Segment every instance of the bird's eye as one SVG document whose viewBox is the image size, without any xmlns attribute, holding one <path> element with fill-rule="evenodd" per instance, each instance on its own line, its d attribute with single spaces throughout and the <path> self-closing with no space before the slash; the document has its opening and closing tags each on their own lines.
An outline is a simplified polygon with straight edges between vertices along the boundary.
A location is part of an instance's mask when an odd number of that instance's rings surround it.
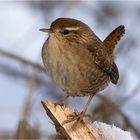
<svg viewBox="0 0 140 140">
<path fill-rule="evenodd" d="M 67 30 L 65 29 L 63 33 L 65 35 L 69 34 L 69 30 Z"/>
</svg>

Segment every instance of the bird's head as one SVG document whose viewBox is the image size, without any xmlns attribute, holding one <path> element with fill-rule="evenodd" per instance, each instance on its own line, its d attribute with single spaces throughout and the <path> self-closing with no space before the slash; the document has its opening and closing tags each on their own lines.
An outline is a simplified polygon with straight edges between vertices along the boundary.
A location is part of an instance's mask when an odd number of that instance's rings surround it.
<svg viewBox="0 0 140 140">
<path fill-rule="evenodd" d="M 41 31 L 49 33 L 49 37 L 52 38 L 54 38 L 62 42 L 74 43 L 74 42 L 79 44 L 80 43 L 85 43 L 90 40 L 93 36 L 93 33 L 91 29 L 90 30 L 89 26 L 82 22 L 78 20 L 70 18 L 59 18 L 52 22 L 52 23 L 49 29 L 40 29 Z"/>
</svg>

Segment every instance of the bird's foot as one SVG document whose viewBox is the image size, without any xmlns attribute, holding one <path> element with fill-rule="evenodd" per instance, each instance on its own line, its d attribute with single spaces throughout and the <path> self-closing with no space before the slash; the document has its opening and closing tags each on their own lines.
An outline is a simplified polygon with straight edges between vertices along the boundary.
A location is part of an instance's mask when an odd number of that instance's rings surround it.
<svg viewBox="0 0 140 140">
<path fill-rule="evenodd" d="M 65 102 L 61 101 L 63 102 L 58 102 L 54 103 L 55 107 L 55 112 L 57 107 L 57 106 L 66 107 L 66 106 Z"/>
<path fill-rule="evenodd" d="M 60 106 L 64 106 L 65 108 L 66 104 L 65 106 L 65 102 L 61 101 L 63 102 L 59 102 L 55 103 L 55 106 L 60 105 Z"/>
<path fill-rule="evenodd" d="M 82 121 L 83 121 L 83 117 L 88 116 L 84 114 L 86 113 L 82 112 L 80 113 L 74 112 L 74 113 L 67 116 L 67 120 L 66 120 L 61 124 L 63 125 L 67 123 L 73 122 L 74 121 L 78 121 L 75 123 L 78 123 Z"/>
</svg>

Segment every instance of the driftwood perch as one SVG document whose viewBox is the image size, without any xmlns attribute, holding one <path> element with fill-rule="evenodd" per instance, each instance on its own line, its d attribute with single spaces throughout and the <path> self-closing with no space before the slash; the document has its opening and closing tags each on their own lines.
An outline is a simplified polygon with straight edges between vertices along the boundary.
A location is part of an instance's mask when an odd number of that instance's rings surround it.
<svg viewBox="0 0 140 140">
<path fill-rule="evenodd" d="M 79 122 L 74 128 L 74 125 L 75 121 L 62 125 L 65 120 L 67 120 L 67 116 L 70 114 L 75 113 L 69 109 L 59 105 L 55 105 L 55 104 L 49 101 L 42 101 L 42 103 L 48 115 L 52 121 L 53 121 L 56 128 L 56 131 L 61 135 L 61 139 L 81 140 L 114 140 L 123 139 L 132 140 L 132 137 L 131 137 L 129 132 L 124 131 L 119 128 L 114 127 L 116 126 L 111 126 L 104 123 L 98 122 L 96 122 L 92 123 L 90 119 L 86 117 L 83 120 L 83 122 Z"/>
<path fill-rule="evenodd" d="M 69 109 L 59 105 L 56 105 L 49 101 L 43 101 L 42 103 L 48 115 L 54 123 L 56 128 L 56 131 L 62 135 L 63 135 L 64 138 L 72 139 L 77 140 L 95 140 L 95 138 L 93 134 L 91 132 L 87 125 L 83 122 L 84 123 L 80 122 L 79 122 L 77 127 L 72 127 L 74 126 L 74 122 L 69 123 L 62 125 L 62 123 L 66 120 L 68 115 L 74 113 Z"/>
</svg>

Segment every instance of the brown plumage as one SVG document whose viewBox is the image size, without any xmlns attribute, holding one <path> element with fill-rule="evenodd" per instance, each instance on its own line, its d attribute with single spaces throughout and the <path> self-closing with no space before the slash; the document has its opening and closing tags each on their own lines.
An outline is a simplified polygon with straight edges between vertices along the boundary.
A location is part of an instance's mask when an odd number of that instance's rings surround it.
<svg viewBox="0 0 140 140">
<path fill-rule="evenodd" d="M 120 26 L 117 28 L 102 42 L 89 27 L 89 26 L 80 21 L 75 19 L 65 18 L 59 18 L 52 23 L 50 29 L 42 29 L 40 30 L 49 33 L 49 37 L 43 46 L 42 51 L 42 56 L 43 62 L 50 75 L 56 84 L 57 84 L 70 96 L 90 96 L 90 97 L 85 107 L 82 112 L 78 115 L 67 121 L 66 122 L 72 121 L 76 119 L 82 118 L 88 107 L 90 102 L 95 94 L 100 91 L 104 89 L 110 81 L 114 84 L 117 84 L 119 78 L 119 74 L 118 69 L 114 61 L 113 54 L 113 50 L 115 46 L 124 32 L 124 26 Z"/>
<path fill-rule="evenodd" d="M 114 51 L 115 46 L 121 38 L 125 33 L 125 29 L 124 25 L 121 25 L 119 26 L 110 33 L 103 42 L 104 44 L 104 46 L 106 50 L 109 54 L 113 54 L 113 49 Z"/>
</svg>

